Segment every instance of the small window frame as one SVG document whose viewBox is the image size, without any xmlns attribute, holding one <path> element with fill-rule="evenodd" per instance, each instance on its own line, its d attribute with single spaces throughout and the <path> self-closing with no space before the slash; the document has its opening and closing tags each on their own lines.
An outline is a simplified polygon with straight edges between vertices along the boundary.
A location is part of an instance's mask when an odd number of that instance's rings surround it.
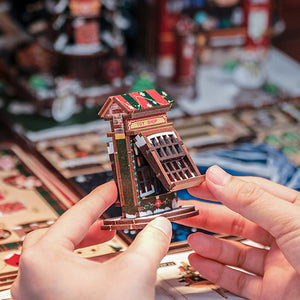
<svg viewBox="0 0 300 300">
<path fill-rule="evenodd" d="M 203 177 L 189 155 L 186 148 L 175 129 L 169 126 L 169 128 L 164 128 L 155 132 L 147 131 L 143 131 L 135 137 L 136 145 L 146 159 L 158 178 L 167 190 L 174 191 L 193 186 L 199 184 L 203 181 Z"/>
</svg>

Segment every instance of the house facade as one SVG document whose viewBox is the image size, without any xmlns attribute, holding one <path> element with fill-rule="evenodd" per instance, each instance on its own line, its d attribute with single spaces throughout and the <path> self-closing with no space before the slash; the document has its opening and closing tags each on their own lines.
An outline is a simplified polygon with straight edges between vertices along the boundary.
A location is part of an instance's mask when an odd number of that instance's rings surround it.
<svg viewBox="0 0 300 300">
<path fill-rule="evenodd" d="M 106 135 L 112 139 L 108 144 L 108 151 L 114 176 L 119 192 L 119 198 L 122 210 L 123 218 L 132 219 L 143 217 L 159 213 L 169 212 L 179 208 L 177 194 L 178 190 L 198 185 L 203 181 L 203 177 L 199 172 L 173 125 L 167 118 L 167 113 L 175 102 L 165 93 L 157 88 L 145 91 L 113 96 L 109 97 L 99 112 L 99 116 L 110 122 L 111 131 Z"/>
</svg>

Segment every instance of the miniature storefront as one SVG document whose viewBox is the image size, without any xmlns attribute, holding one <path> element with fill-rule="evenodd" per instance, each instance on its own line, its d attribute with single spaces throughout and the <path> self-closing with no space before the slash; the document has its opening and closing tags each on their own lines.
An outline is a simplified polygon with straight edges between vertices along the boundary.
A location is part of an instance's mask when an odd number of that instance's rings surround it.
<svg viewBox="0 0 300 300">
<path fill-rule="evenodd" d="M 203 177 L 199 172 L 182 141 L 173 126 L 167 119 L 166 111 L 169 111 L 174 102 L 164 91 L 153 89 L 141 92 L 137 92 L 109 97 L 100 111 L 99 116 L 111 122 L 111 132 L 106 135 L 113 140 L 107 145 L 114 176 L 119 192 L 119 198 L 123 215 L 121 219 L 105 219 L 103 228 L 110 229 L 140 228 L 145 226 L 148 221 L 161 214 L 172 220 L 188 217 L 198 214 L 193 206 L 179 207 L 178 202 L 177 191 L 183 189 L 198 185 L 203 181 Z"/>
</svg>

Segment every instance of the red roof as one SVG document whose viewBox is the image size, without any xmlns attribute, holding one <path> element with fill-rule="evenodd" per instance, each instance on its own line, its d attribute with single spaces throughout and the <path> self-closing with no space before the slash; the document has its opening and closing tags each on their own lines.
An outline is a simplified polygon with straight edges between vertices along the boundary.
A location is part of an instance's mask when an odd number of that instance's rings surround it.
<svg viewBox="0 0 300 300">
<path fill-rule="evenodd" d="M 158 108 L 167 107 L 171 107 L 174 102 L 166 93 L 158 89 L 150 89 L 152 90 L 147 90 L 139 92 L 135 92 L 126 94 L 118 95 L 109 97 L 108 99 L 102 108 L 99 113 L 100 117 L 104 117 L 104 116 L 112 103 L 116 103 L 124 110 L 128 113 L 132 113 L 136 111 L 145 110 L 152 110 Z"/>
</svg>

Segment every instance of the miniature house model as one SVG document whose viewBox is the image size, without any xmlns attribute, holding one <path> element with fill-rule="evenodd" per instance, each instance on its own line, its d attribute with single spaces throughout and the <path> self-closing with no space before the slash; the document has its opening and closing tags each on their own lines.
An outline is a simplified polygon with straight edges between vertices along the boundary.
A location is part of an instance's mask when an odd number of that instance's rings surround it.
<svg viewBox="0 0 300 300">
<path fill-rule="evenodd" d="M 141 92 L 137 92 L 109 97 L 99 112 L 99 116 L 111 122 L 111 131 L 106 135 L 112 139 L 108 144 L 108 150 L 114 177 L 118 187 L 120 204 L 122 209 L 122 217 L 104 220 L 103 229 L 136 229 L 144 227 L 151 220 L 160 214 L 170 219 L 171 221 L 192 216 L 198 213 L 193 206 L 179 207 L 178 202 L 177 191 L 183 189 L 198 185 L 203 181 L 203 177 L 199 172 L 187 151 L 172 123 L 168 122 L 166 112 L 169 111 L 174 102 L 164 91 L 154 89 Z"/>
</svg>

